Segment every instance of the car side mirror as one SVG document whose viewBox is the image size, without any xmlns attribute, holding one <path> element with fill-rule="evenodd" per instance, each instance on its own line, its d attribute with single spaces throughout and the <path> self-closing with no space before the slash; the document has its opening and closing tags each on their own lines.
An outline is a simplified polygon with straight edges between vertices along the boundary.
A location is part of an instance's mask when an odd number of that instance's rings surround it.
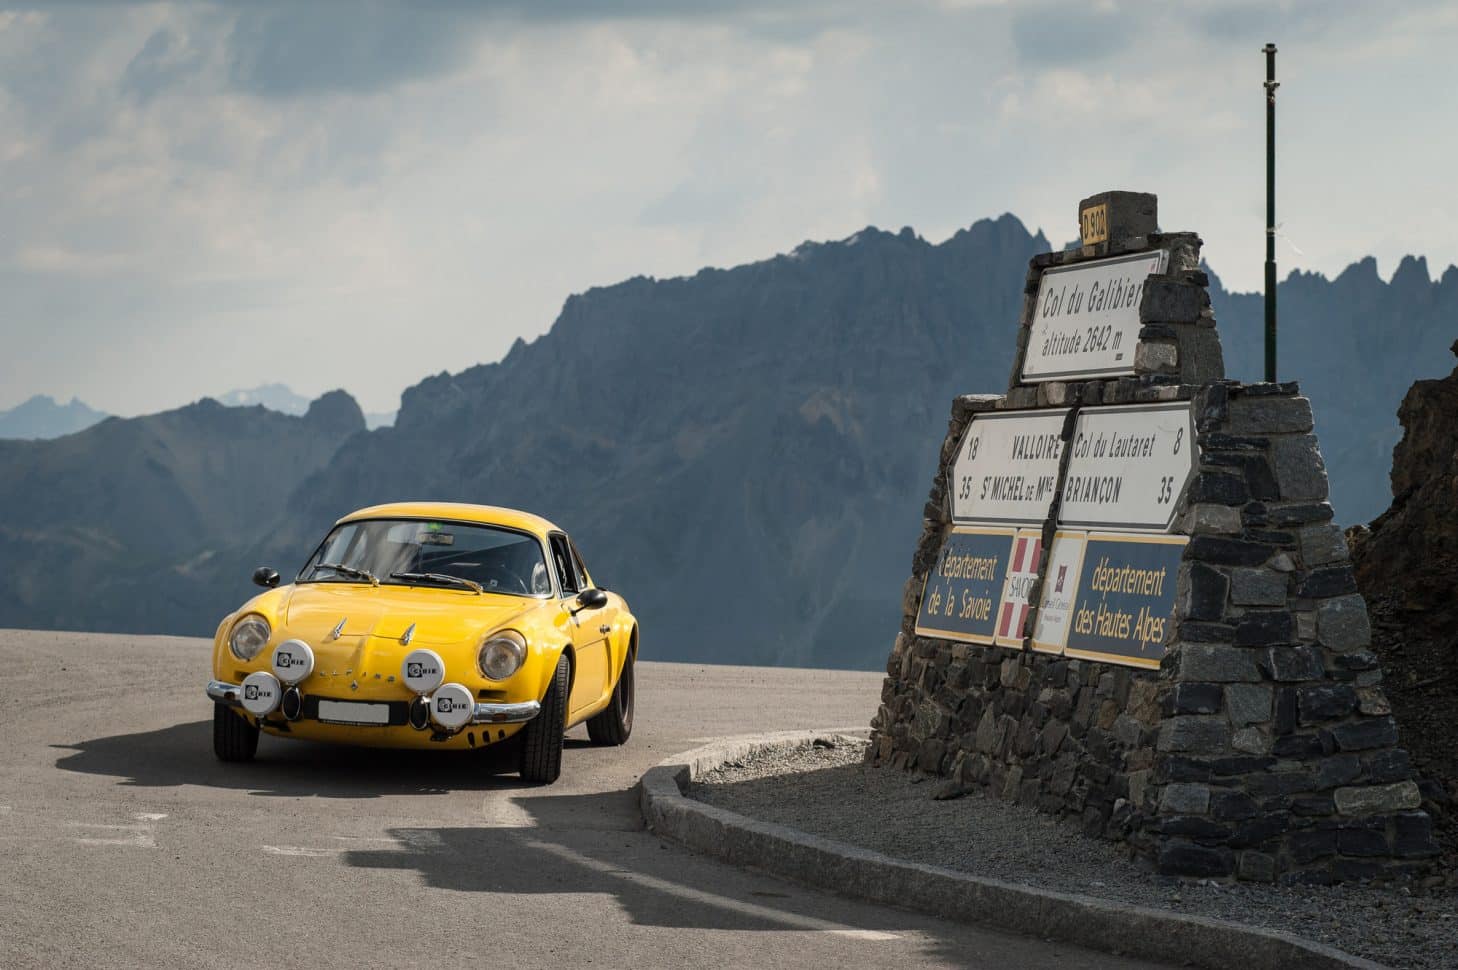
<svg viewBox="0 0 1458 970">
<path fill-rule="evenodd" d="M 600 609 L 608 604 L 608 596 L 605 591 L 595 588 L 591 588 L 579 593 L 576 602 L 579 610 L 591 610 Z"/>
<path fill-rule="evenodd" d="M 266 566 L 260 566 L 252 573 L 252 580 L 255 585 L 266 588 L 273 588 L 277 587 L 280 581 L 280 575 L 277 570 L 271 568 Z"/>
</svg>

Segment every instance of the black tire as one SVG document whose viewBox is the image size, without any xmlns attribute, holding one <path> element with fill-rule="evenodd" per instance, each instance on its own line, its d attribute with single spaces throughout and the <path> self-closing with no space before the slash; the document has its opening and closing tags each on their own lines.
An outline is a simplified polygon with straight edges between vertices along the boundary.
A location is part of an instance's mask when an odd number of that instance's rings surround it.
<svg viewBox="0 0 1458 970">
<path fill-rule="evenodd" d="M 213 745 L 216 758 L 228 762 L 247 762 L 255 758 L 261 730 L 226 705 L 215 703 L 213 730 Z"/>
<path fill-rule="evenodd" d="M 570 680 L 570 662 L 564 654 L 559 660 L 551 683 L 543 699 L 540 712 L 522 730 L 523 739 L 520 758 L 520 774 L 524 781 L 548 784 L 555 782 L 560 774 Z"/>
<path fill-rule="evenodd" d="M 593 744 L 601 746 L 620 746 L 628 740 L 632 732 L 635 695 L 634 672 L 634 656 L 629 652 L 608 706 L 586 722 L 589 738 Z"/>
</svg>

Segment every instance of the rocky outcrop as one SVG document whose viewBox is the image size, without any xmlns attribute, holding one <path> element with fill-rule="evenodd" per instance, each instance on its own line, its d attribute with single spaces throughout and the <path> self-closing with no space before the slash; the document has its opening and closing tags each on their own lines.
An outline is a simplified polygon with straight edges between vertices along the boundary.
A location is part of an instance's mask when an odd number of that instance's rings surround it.
<svg viewBox="0 0 1458 970">
<path fill-rule="evenodd" d="M 347 437 L 365 428 L 365 417 L 361 409 L 352 396 L 340 389 L 326 393 L 310 404 L 304 416 L 305 424 L 324 432 Z"/>
<path fill-rule="evenodd" d="M 1393 504 L 1366 529 L 1353 531 L 1358 577 L 1364 587 L 1407 613 L 1421 613 L 1424 626 L 1451 626 L 1458 613 L 1458 491 L 1458 368 L 1443 379 L 1418 381 L 1410 388 L 1397 413 L 1404 433 L 1393 452 L 1391 476 Z M 1458 342 L 1452 348 L 1458 355 Z"/>
<path fill-rule="evenodd" d="M 1368 526 L 1348 531 L 1358 583 L 1370 606 L 1373 626 L 1373 648 L 1382 661 L 1387 691 L 1411 755 L 1423 778 L 1424 805 L 1436 819 L 1451 875 L 1458 860 L 1458 821 L 1452 809 L 1458 794 L 1458 605 L 1458 372 L 1457 368 L 1447 378 L 1415 382 L 1397 412 L 1405 434 L 1392 453 L 1392 506 Z"/>
</svg>

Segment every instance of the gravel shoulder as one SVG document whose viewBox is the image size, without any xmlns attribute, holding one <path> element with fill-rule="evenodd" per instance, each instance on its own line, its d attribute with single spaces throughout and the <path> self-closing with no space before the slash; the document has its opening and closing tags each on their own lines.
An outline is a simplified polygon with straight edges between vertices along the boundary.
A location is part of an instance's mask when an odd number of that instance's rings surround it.
<svg viewBox="0 0 1458 970">
<path fill-rule="evenodd" d="M 1089 838 L 1064 821 L 975 792 L 951 799 L 938 779 L 863 764 L 865 742 L 764 754 L 711 771 L 688 789 L 689 796 L 724 809 L 907 860 L 1038 887 L 1286 931 L 1395 967 L 1437 970 L 1458 966 L 1458 894 L 1451 889 L 1379 888 L 1356 886 L 1286 888 L 1179 881 L 1149 873 L 1130 860 L 1120 845 Z"/>
</svg>

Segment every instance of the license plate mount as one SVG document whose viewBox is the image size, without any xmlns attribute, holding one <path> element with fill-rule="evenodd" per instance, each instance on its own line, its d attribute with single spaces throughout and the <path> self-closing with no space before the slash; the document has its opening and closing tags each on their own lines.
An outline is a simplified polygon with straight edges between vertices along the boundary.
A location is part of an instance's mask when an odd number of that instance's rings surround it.
<svg viewBox="0 0 1458 970">
<path fill-rule="evenodd" d="M 317 718 L 320 722 L 353 725 L 384 726 L 389 724 L 390 716 L 389 704 L 383 703 L 358 702 L 320 699 Z"/>
</svg>

